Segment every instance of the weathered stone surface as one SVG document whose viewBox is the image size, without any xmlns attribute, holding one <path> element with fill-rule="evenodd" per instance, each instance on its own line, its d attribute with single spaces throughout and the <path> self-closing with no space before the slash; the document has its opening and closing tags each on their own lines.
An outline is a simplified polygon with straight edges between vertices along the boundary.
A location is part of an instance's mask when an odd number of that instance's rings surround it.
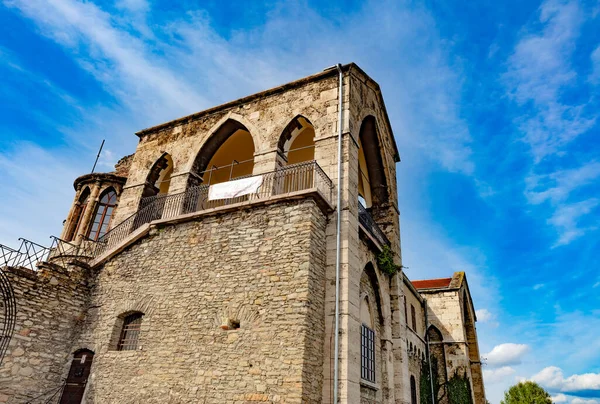
<svg viewBox="0 0 600 404">
<path fill-rule="evenodd" d="M 77 193 L 63 232 L 83 247 L 101 192 L 113 186 L 120 198 L 111 223 L 112 228 L 137 211 L 145 188 L 156 183 L 149 176 L 157 160 L 167 152 L 174 163 L 168 193 L 182 192 L 199 181 L 193 165 L 200 150 L 227 120 L 235 120 L 248 129 L 254 144 L 254 175 L 276 170 L 283 163 L 278 145 L 284 129 L 300 114 L 315 127 L 314 159 L 333 182 L 332 196 L 341 189 L 341 221 L 312 194 L 296 195 L 167 221 L 153 220 L 140 236 L 100 259 L 90 273 L 70 264 L 66 269 L 46 265 L 39 273 L 13 269 L 11 273 L 19 307 L 16 332 L 0 371 L 0 402 L 19 403 L 42 394 L 52 395 L 67 376 L 73 352 L 84 348 L 95 352 L 85 395 L 86 403 L 300 403 L 331 403 L 333 386 L 334 330 L 336 266 L 336 229 L 341 233 L 340 266 L 339 400 L 343 403 L 411 403 L 410 378 L 415 376 L 418 390 L 421 362 L 426 356 L 424 299 L 401 273 L 386 275 L 376 265 L 381 246 L 372 229 L 359 225 L 358 187 L 360 174 L 359 147 L 377 147 L 375 166 L 378 179 L 370 185 L 384 198 L 369 206 L 368 213 L 389 240 L 397 265 L 402 265 L 396 171 L 398 152 L 378 85 L 355 65 L 347 65 L 343 73 L 342 122 L 338 122 L 338 73 L 332 70 L 139 132 L 140 141 L 134 154 L 121 159 L 113 173 L 86 175 L 76 180 Z M 442 292 L 433 297 L 430 309 L 431 322 L 442 327 L 449 340 L 446 356 L 450 372 L 465 369 L 476 356 L 476 336 L 466 334 L 455 292 Z M 376 342 L 376 382 L 361 381 L 361 299 L 366 295 L 373 304 Z M 143 312 L 137 350 L 116 350 L 125 315 Z M 470 371 L 478 404 L 484 396 L 480 370 Z M 85 210 L 77 210 L 84 187 L 90 187 L 90 203 Z M 338 129 L 342 131 L 342 172 L 338 172 Z M 367 136 L 363 124 L 374 121 Z M 416 308 L 414 328 L 411 307 Z"/>
</svg>

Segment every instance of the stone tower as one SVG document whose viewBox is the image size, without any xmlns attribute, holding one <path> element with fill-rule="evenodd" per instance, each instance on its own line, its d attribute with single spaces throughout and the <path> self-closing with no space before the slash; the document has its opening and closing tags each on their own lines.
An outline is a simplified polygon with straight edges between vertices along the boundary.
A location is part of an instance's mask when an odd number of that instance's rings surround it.
<svg viewBox="0 0 600 404">
<path fill-rule="evenodd" d="M 139 142 L 135 153 L 119 163 L 114 173 L 85 175 L 75 181 L 76 196 L 62 234 L 36 269 L 9 264 L 5 274 L 14 286 L 16 298 L 28 309 L 18 318 L 14 337 L 0 370 L 0 403 L 53 395 L 62 402 L 131 403 L 199 402 L 204 403 L 332 403 L 333 391 L 336 269 L 339 264 L 339 403 L 416 403 L 420 363 L 425 357 L 425 328 L 409 332 L 406 291 L 410 283 L 402 273 L 396 166 L 400 158 L 379 86 L 354 63 L 310 76 L 297 81 L 138 132 Z M 421 324 L 426 313 L 421 309 L 411 313 L 414 322 L 418 312 Z M 418 355 L 413 355 L 411 338 L 419 341 Z M 380 257 L 388 257 L 388 264 L 382 268 Z M 424 301 L 415 291 L 415 301 Z M 339 262 L 337 235 L 340 231 Z"/>
</svg>

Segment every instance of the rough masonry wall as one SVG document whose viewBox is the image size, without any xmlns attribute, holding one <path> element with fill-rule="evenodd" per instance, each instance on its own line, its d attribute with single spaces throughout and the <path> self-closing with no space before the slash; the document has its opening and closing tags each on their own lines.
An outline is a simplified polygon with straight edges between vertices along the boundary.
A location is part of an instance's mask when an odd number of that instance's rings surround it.
<svg viewBox="0 0 600 404">
<path fill-rule="evenodd" d="M 6 355 L 0 367 L 0 403 L 23 403 L 35 398 L 41 399 L 48 398 L 59 391 L 64 373 L 71 354 L 70 350 L 77 331 L 83 319 L 88 290 L 85 279 L 85 273 L 75 268 L 69 271 L 50 265 L 44 265 L 36 272 L 23 268 L 10 268 L 5 272 L 10 281 L 14 291 L 17 305 L 17 316 L 15 330 Z"/>
<path fill-rule="evenodd" d="M 322 370 L 324 330 L 324 267 L 326 218 L 311 198 L 300 201 L 291 201 L 202 217 L 196 220 L 153 230 L 150 235 L 111 260 L 99 271 L 82 337 L 75 347 L 92 349 L 95 353 L 86 399 L 88 403 L 165 403 L 170 402 L 231 403 L 267 402 L 272 403 L 319 403 L 322 398 Z M 144 312 L 138 351 L 116 351 L 114 337 L 119 315 L 133 311 Z M 240 329 L 224 330 L 219 327 L 229 319 L 240 321 Z"/>
<path fill-rule="evenodd" d="M 163 153 L 169 153 L 173 160 L 174 166 L 169 193 L 183 192 L 188 184 L 189 173 L 196 157 L 207 139 L 228 119 L 233 119 L 244 125 L 252 135 L 254 146 L 254 174 L 273 171 L 277 163 L 277 145 L 280 137 L 287 125 L 298 115 L 306 117 L 315 128 L 315 140 L 318 144 L 322 139 L 336 135 L 337 113 L 337 94 L 338 80 L 336 74 L 292 88 L 253 99 L 245 103 L 225 108 L 159 127 L 142 135 L 129 170 L 128 179 L 116 213 L 115 223 L 119 223 L 137 210 L 145 180 L 152 166 Z M 327 161 L 321 162 L 317 154 L 316 158 L 330 178 L 335 179 Z"/>
<path fill-rule="evenodd" d="M 470 380 L 471 377 L 465 331 L 463 319 L 462 308 L 458 290 L 444 291 L 446 292 L 429 293 L 421 292 L 428 302 L 429 316 L 429 322 L 440 330 L 444 339 L 444 343 L 446 359 L 447 375 L 449 379 L 457 373 L 460 377 L 466 373 Z"/>
</svg>

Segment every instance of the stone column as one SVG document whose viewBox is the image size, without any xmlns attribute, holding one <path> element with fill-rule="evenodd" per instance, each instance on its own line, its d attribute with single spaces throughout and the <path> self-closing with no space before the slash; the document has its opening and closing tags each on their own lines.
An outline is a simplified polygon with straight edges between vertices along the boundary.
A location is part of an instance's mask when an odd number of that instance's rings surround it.
<svg viewBox="0 0 600 404">
<path fill-rule="evenodd" d="M 71 209 L 66 219 L 61 233 L 60 238 L 67 241 L 72 241 L 70 240 L 66 240 L 67 235 L 71 232 L 72 228 L 77 224 L 72 222 L 74 213 L 77 211 L 80 204 L 79 198 L 81 193 L 81 186 L 78 186 Z M 76 236 L 74 234 L 74 239 Z"/>
<path fill-rule="evenodd" d="M 82 224 L 79 228 L 77 233 L 74 238 L 76 244 L 81 244 L 82 240 L 86 237 L 91 226 L 91 220 L 93 220 L 93 216 L 95 213 L 99 200 L 98 200 L 101 184 L 100 182 L 95 182 L 91 190 L 89 201 L 83 214 L 81 222 Z"/>
</svg>

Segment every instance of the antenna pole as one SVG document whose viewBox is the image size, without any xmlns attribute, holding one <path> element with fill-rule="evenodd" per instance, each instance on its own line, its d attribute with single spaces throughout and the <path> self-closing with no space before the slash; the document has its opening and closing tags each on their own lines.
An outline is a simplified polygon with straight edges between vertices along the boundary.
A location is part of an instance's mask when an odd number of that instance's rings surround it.
<svg viewBox="0 0 600 404">
<path fill-rule="evenodd" d="M 92 169 L 91 173 L 95 173 L 94 172 L 95 169 L 99 158 L 105 142 L 105 139 L 103 139 L 98 153 L 94 164 Z"/>
</svg>

